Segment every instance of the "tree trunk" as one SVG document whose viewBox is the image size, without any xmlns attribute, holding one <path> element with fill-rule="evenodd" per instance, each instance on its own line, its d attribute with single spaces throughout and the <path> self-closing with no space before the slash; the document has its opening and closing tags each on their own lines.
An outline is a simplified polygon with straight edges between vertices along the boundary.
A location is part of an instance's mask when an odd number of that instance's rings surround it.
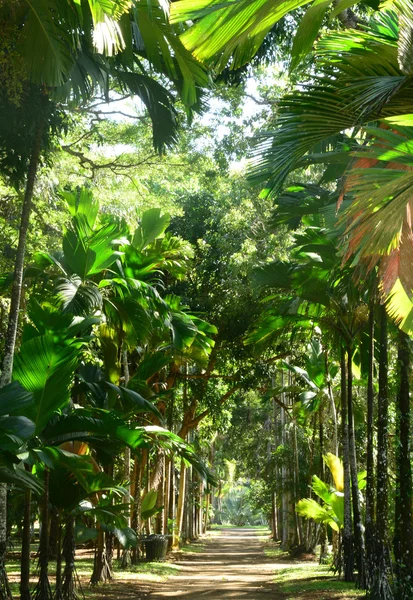
<svg viewBox="0 0 413 600">
<path fill-rule="evenodd" d="M 94 564 L 93 571 L 91 576 L 90 585 L 98 585 L 113 580 L 112 572 L 108 558 L 105 535 L 104 531 L 98 525 L 98 536 L 94 559 Z"/>
<path fill-rule="evenodd" d="M 75 529 L 74 531 L 75 521 L 73 515 L 69 515 L 66 520 L 65 534 L 63 542 L 63 547 L 62 554 L 65 561 L 65 566 L 63 574 L 62 589 L 62 596 L 63 600 L 77 600 L 76 586 L 75 555 L 76 548 L 75 541 Z"/>
<path fill-rule="evenodd" d="M 398 593 L 397 598 L 401 600 L 411 599 L 413 594 L 413 542 L 412 519 L 412 474 L 410 458 L 410 437 L 411 433 L 410 418 L 409 370 L 410 366 L 409 338 L 404 332 L 400 331 L 399 336 L 398 356 L 400 379 L 398 398 L 398 435 L 396 439 L 398 443 L 396 462 L 396 493 L 395 516 L 394 551 L 396 562 L 396 568 Z"/>
<path fill-rule="evenodd" d="M 354 557 L 352 527 L 351 494 L 351 482 L 350 471 L 349 448 L 348 422 L 347 407 L 347 383 L 345 353 L 344 348 L 341 348 L 341 358 L 340 362 L 341 372 L 341 410 L 342 432 L 343 459 L 344 479 L 344 523 L 342 539 L 343 563 L 344 580 L 350 582 L 354 580 Z"/>
<path fill-rule="evenodd" d="M 328 354 L 326 349 L 324 353 L 325 357 L 325 364 L 327 384 L 328 393 L 329 401 L 330 399 L 331 414 L 333 422 L 332 452 L 338 457 L 338 433 L 337 412 L 332 386 L 330 374 Z"/>
<path fill-rule="evenodd" d="M 24 502 L 23 529 L 22 540 L 21 563 L 20 594 L 20 600 L 31 600 L 30 583 L 30 551 L 31 533 L 30 528 L 31 524 L 30 520 L 31 514 L 31 489 L 25 489 Z"/>
<path fill-rule="evenodd" d="M 391 573 L 391 561 L 389 549 L 388 532 L 388 485 L 387 481 L 388 475 L 388 363 L 387 330 L 387 317 L 386 310 L 383 305 L 380 309 L 380 345 L 379 368 L 378 412 L 377 461 L 377 487 L 376 506 L 377 510 L 374 531 L 374 550 L 370 567 L 370 576 L 368 597 L 374 600 L 392 600 L 393 594 L 390 583 Z M 366 485 L 369 486 L 369 480 Z"/>
<path fill-rule="evenodd" d="M 176 527 L 174 531 L 174 538 L 173 547 L 175 548 L 179 547 L 181 539 L 183 525 L 184 507 L 185 503 L 186 475 L 186 468 L 184 463 L 182 459 L 181 464 L 180 473 L 178 501 L 176 523 Z"/>
<path fill-rule="evenodd" d="M 374 530 L 375 510 L 374 493 L 375 489 L 374 464 L 374 438 L 373 434 L 374 402 L 374 306 L 370 306 L 369 321 L 369 363 L 367 393 L 367 472 L 366 495 L 366 524 L 365 528 L 366 542 L 366 566 L 367 588 L 371 587 L 371 579 L 374 567 Z"/>
<path fill-rule="evenodd" d="M 126 481 L 127 493 L 124 497 L 124 503 L 131 503 L 131 486 L 130 482 L 131 470 L 131 452 L 129 447 L 125 447 L 124 454 L 124 476 Z M 130 378 L 127 348 L 122 351 L 122 360 L 124 376 L 124 386 L 127 388 Z M 128 568 L 132 563 L 131 554 L 129 548 L 124 548 L 122 553 L 121 564 L 121 568 L 124 569 Z M 131 512 L 129 511 L 127 518 L 127 526 L 131 528 Z M 120 542 L 118 542 L 118 554 L 120 550 Z"/>
<path fill-rule="evenodd" d="M 19 234 L 19 238 L 15 261 L 14 276 L 11 294 L 7 333 L 6 334 L 1 378 L 0 379 L 0 387 L 2 387 L 11 381 L 16 340 L 23 278 L 26 244 L 35 182 L 40 161 L 42 139 L 44 128 L 44 122 L 42 116 L 37 127 L 37 131 L 32 150 L 23 202 Z"/>
<path fill-rule="evenodd" d="M 52 600 L 53 596 L 50 584 L 48 572 L 49 560 L 49 471 L 47 466 L 44 471 L 44 492 L 42 502 L 42 510 L 41 531 L 39 557 L 39 579 L 33 594 L 34 600 Z"/>
<path fill-rule="evenodd" d="M 365 550 L 362 519 L 360 507 L 356 450 L 354 426 L 353 405 L 353 386 L 352 363 L 353 352 L 352 348 L 348 348 L 347 380 L 348 382 L 347 396 L 348 400 L 348 411 L 349 453 L 351 477 L 351 482 L 353 509 L 354 542 L 355 554 L 357 569 L 357 582 L 359 587 L 365 589 Z"/>
<path fill-rule="evenodd" d="M 141 466 L 136 455 L 135 454 L 132 485 L 132 495 L 134 502 L 131 512 L 131 527 L 136 532 L 138 539 L 138 543 L 132 552 L 132 563 L 137 564 L 140 559 L 140 547 L 139 540 L 141 533 Z"/>
<path fill-rule="evenodd" d="M 0 382 L 0 388 L 11 382 L 18 323 L 24 266 L 26 243 L 32 204 L 34 186 L 40 161 L 42 139 L 44 128 L 44 122 L 41 116 L 32 150 L 23 202 L 19 234 L 19 238 L 15 261 L 14 276 L 11 294 L 7 331 L 5 340 L 3 361 Z M 7 537 L 6 527 L 7 519 L 7 485 L 0 482 L 0 598 L 6 600 L 12 598 L 7 576 L 4 565 L 5 560 Z"/>
<path fill-rule="evenodd" d="M 56 555 L 56 582 L 55 589 L 54 600 L 63 600 L 62 581 L 62 528 L 61 515 L 59 510 L 56 521 L 57 523 Z"/>
<path fill-rule="evenodd" d="M 163 529 L 162 534 L 167 535 L 169 531 L 168 523 L 169 519 L 169 508 L 171 500 L 171 461 L 169 458 L 165 458 L 165 473 L 164 496 L 164 506 L 163 513 L 164 511 L 163 524 Z"/>
<path fill-rule="evenodd" d="M 12 600 L 12 596 L 5 568 L 5 560 L 7 548 L 7 522 L 6 518 L 7 514 L 7 484 L 0 484 L 0 600 Z"/>
</svg>

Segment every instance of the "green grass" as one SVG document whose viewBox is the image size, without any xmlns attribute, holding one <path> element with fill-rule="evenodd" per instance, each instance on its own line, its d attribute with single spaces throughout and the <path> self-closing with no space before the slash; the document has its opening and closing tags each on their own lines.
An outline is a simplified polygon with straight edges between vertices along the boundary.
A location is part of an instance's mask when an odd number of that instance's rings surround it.
<svg viewBox="0 0 413 600">
<path fill-rule="evenodd" d="M 300 565 L 284 568 L 276 571 L 274 580 L 277 585 L 277 589 L 286 596 L 285 600 L 297 600 L 310 598 L 320 600 L 346 599 L 361 598 L 365 596 L 364 592 L 354 589 L 354 585 L 343 581 L 337 578 L 331 571 L 328 566 L 320 565 L 312 563 L 306 563 Z"/>
<path fill-rule="evenodd" d="M 274 558 L 280 560 L 285 560 L 283 559 L 290 561 L 291 559 L 288 552 L 287 552 L 283 550 L 277 545 L 270 541 L 266 546 L 264 550 L 265 555 L 270 558 Z"/>
<path fill-rule="evenodd" d="M 116 560 L 114 560 L 114 579 L 113 583 L 105 584 L 105 595 L 107 591 L 109 596 L 117 597 L 118 586 L 125 586 L 148 582 L 153 583 L 157 583 L 164 582 L 170 577 L 178 574 L 180 567 L 172 563 L 158 563 L 160 562 L 150 563 L 144 562 L 131 566 L 127 569 L 121 569 L 118 565 Z M 102 599 L 102 586 L 96 589 L 92 588 L 88 588 L 88 582 L 92 572 L 93 566 L 93 559 L 88 557 L 80 557 L 76 559 L 76 570 L 82 582 L 82 588 L 87 598 L 95 598 L 98 600 Z M 20 562 L 17 558 L 12 558 L 7 560 L 6 568 L 9 575 L 11 588 L 13 595 L 18 596 L 19 592 Z M 56 567 L 56 561 L 50 561 L 49 566 L 49 573 L 51 578 L 52 588 Z M 30 572 L 34 580 L 36 580 L 37 560 L 32 560 Z"/>
<path fill-rule="evenodd" d="M 190 543 L 186 544 L 180 548 L 180 552 L 187 553 L 202 553 L 205 549 L 205 544 L 204 544 L 196 542 L 194 543 Z"/>
<path fill-rule="evenodd" d="M 263 530 L 267 531 L 269 526 L 265 525 L 258 525 L 254 526 L 250 525 L 239 526 L 228 524 L 222 525 L 224 524 L 212 524 L 208 526 L 208 530 L 215 530 L 236 529 L 250 529 Z"/>
</svg>

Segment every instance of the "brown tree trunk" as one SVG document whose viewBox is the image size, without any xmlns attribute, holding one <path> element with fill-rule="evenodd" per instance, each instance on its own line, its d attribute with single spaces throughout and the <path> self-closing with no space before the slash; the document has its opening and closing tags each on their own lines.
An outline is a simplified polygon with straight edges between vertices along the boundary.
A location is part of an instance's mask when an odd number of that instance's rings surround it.
<svg viewBox="0 0 413 600">
<path fill-rule="evenodd" d="M 349 452 L 348 417 L 347 412 L 347 382 L 345 352 L 344 348 L 341 348 L 341 356 L 340 360 L 341 374 L 341 410 L 342 432 L 343 459 L 344 479 L 344 524 L 342 538 L 343 564 L 344 581 L 350 582 L 354 580 L 354 556 L 352 526 L 351 495 L 351 482 Z"/>
<path fill-rule="evenodd" d="M 376 506 L 377 510 L 374 530 L 373 549 L 371 559 L 369 585 L 369 597 L 373 600 L 391 600 L 393 595 L 390 583 L 391 573 L 391 560 L 389 551 L 388 528 L 388 443 L 388 358 L 387 335 L 387 316 L 385 306 L 380 306 L 380 345 L 379 368 L 379 377 L 377 435 L 377 487 Z M 370 485 L 368 480 L 367 487 Z"/>
<path fill-rule="evenodd" d="M 44 122 L 42 117 L 40 117 L 36 135 L 32 150 L 23 202 L 20 226 L 18 246 L 15 260 L 14 277 L 11 294 L 7 331 L 5 341 L 4 352 L 0 382 L 0 388 L 10 383 L 12 377 L 13 361 L 15 349 L 23 278 L 26 243 L 31 211 L 34 187 L 40 160 Z M 7 535 L 6 529 L 7 517 L 7 485 L 0 482 L 0 598 L 6 600 L 12 599 L 6 571 L 4 566 L 5 562 Z"/>
<path fill-rule="evenodd" d="M 183 527 L 183 522 L 185 502 L 186 478 L 186 469 L 183 459 L 181 463 L 179 485 L 178 501 L 176 521 L 176 527 L 174 533 L 173 547 L 175 548 L 179 547 L 181 539 Z"/>
<path fill-rule="evenodd" d="M 31 490 L 26 488 L 24 498 L 23 532 L 22 539 L 21 564 L 20 591 L 20 600 L 30 600 L 31 596 L 30 587 L 30 551 L 31 533 L 30 529 L 31 505 Z"/>
<path fill-rule="evenodd" d="M 98 525 L 98 536 L 94 559 L 94 565 L 90 583 L 91 586 L 97 585 L 111 581 L 113 577 L 110 563 L 108 559 L 106 543 L 105 533 Z"/>
<path fill-rule="evenodd" d="M 394 548 L 398 589 L 397 599 L 406 600 L 413 598 L 413 542 L 412 519 L 412 474 L 410 458 L 410 445 L 411 427 L 410 422 L 411 416 L 409 382 L 410 357 L 409 344 L 409 338 L 404 332 L 400 331 L 399 336 L 398 356 L 400 380 L 398 398 L 398 425 L 396 438 L 398 442 L 396 462 L 396 494 L 395 515 Z"/>
<path fill-rule="evenodd" d="M 63 542 L 62 555 L 65 561 L 65 565 L 62 582 L 62 596 L 63 600 L 77 600 L 76 587 L 75 555 L 76 550 L 75 539 L 75 520 L 73 515 L 69 515 L 66 520 L 65 529 L 65 533 Z"/>
<path fill-rule="evenodd" d="M 34 600 L 52 600 L 53 596 L 50 584 L 48 572 L 49 560 L 49 471 L 47 466 L 44 471 L 44 492 L 42 502 L 42 512 L 40 545 L 39 556 L 39 579 L 33 594 Z"/>
<path fill-rule="evenodd" d="M 349 453 L 351 477 L 351 483 L 353 510 L 354 542 L 355 554 L 357 569 L 357 582 L 360 588 L 365 589 L 365 550 L 363 528 L 360 505 L 358 479 L 358 474 L 354 427 L 353 404 L 353 382 L 352 365 L 353 351 L 349 346 L 348 350 L 347 377 L 348 385 L 347 394 L 348 404 L 347 408 L 348 412 L 348 423 Z"/>
<path fill-rule="evenodd" d="M 374 533 L 375 511 L 374 493 L 375 489 L 374 464 L 374 457 L 373 453 L 374 449 L 373 429 L 374 407 L 374 306 L 370 306 L 369 321 L 369 329 L 368 333 L 369 339 L 369 363 L 367 393 L 367 471 L 366 498 L 366 524 L 365 528 L 366 542 L 366 567 L 367 587 L 371 588 L 371 582 L 374 566 Z"/>
</svg>

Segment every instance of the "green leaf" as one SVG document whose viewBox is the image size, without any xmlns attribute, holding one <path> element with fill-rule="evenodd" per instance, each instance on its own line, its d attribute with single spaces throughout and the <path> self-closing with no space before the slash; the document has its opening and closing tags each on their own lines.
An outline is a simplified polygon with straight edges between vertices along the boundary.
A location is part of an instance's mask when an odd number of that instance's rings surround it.
<svg viewBox="0 0 413 600">
<path fill-rule="evenodd" d="M 141 219 L 140 223 L 135 232 L 133 240 L 133 246 L 141 251 L 163 234 L 169 225 L 170 221 L 170 214 L 161 214 L 161 209 L 157 208 L 153 208 L 144 212 Z"/>
<path fill-rule="evenodd" d="M 33 405 L 33 397 L 32 393 L 28 391 L 17 381 L 14 381 L 0 389 L 0 416 L 11 415 L 20 415 L 25 414 L 25 410 L 29 407 Z"/>
<path fill-rule="evenodd" d="M 41 494 L 43 491 L 43 486 L 41 481 L 33 475 L 25 470 L 23 467 L 16 466 L 12 469 L 0 467 L 0 482 L 13 484 L 23 488 L 27 488 L 31 489 L 34 493 Z"/>
<path fill-rule="evenodd" d="M 23 343 L 19 352 L 14 359 L 13 379 L 18 382 L 29 392 L 33 394 L 33 404 L 26 407 L 26 416 L 35 423 L 35 435 L 41 433 L 53 414 L 59 409 L 63 408 L 68 403 L 70 396 L 69 390 L 77 364 L 79 349 L 70 345 L 63 346 L 55 342 L 54 336 L 48 335 L 43 335 L 31 339 Z"/>
<path fill-rule="evenodd" d="M 303 499 L 298 502 L 296 506 L 296 510 L 299 515 L 304 517 L 308 519 L 313 519 L 317 522 L 327 524 L 331 526 L 333 530 L 339 532 L 339 527 L 337 523 L 331 514 L 323 507 L 314 500 L 312 499 Z"/>
<path fill-rule="evenodd" d="M 331 0 L 315 0 L 311 6 L 307 10 L 305 14 L 300 20 L 296 35 L 295 35 L 291 52 L 291 63 L 290 70 L 294 70 L 307 55 L 311 50 L 320 28 L 327 10 L 331 4 Z"/>
<path fill-rule="evenodd" d="M 141 515 L 142 519 L 146 520 L 155 514 L 156 510 L 156 505 L 158 494 L 156 490 L 149 490 L 144 497 L 142 501 L 141 508 Z"/>
<path fill-rule="evenodd" d="M 184 44 L 200 61 L 213 61 L 216 69 L 221 70 L 225 68 L 232 57 L 231 68 L 236 69 L 248 62 L 256 53 L 265 37 L 275 23 L 289 12 L 308 3 L 311 0 L 238 0 L 227 2 L 212 0 L 181 0 L 171 4 L 171 23 L 199 19 L 181 37 Z"/>
<path fill-rule="evenodd" d="M 121 545 L 125 548 L 129 548 L 136 547 L 138 540 L 136 532 L 130 527 L 120 528 L 114 527 L 113 532 L 119 541 Z"/>
</svg>

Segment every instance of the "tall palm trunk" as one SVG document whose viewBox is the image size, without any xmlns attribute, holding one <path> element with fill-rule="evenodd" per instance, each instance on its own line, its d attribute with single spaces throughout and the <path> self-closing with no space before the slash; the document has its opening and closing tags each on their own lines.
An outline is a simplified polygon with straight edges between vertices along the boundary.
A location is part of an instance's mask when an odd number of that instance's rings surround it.
<svg viewBox="0 0 413 600">
<path fill-rule="evenodd" d="M 344 580 L 350 582 L 354 580 L 354 556 L 353 545 L 352 522 L 351 499 L 351 482 L 350 471 L 349 448 L 348 420 L 347 409 L 347 382 L 345 352 L 344 348 L 341 348 L 341 356 L 340 360 L 341 374 L 341 410 L 342 432 L 343 459 L 344 481 L 344 524 L 342 538 L 343 564 Z"/>
<path fill-rule="evenodd" d="M 49 563 L 49 471 L 46 466 L 44 473 L 44 490 L 42 502 L 42 513 L 40 545 L 39 556 L 39 579 L 33 594 L 33 598 L 36 600 L 52 600 L 53 596 L 50 584 L 48 571 Z"/>
<path fill-rule="evenodd" d="M 29 167 L 22 209 L 18 245 L 15 262 L 14 273 L 8 321 L 8 327 L 6 335 L 0 387 L 2 387 L 11 381 L 14 354 L 16 341 L 20 304 L 22 288 L 27 237 L 28 230 L 32 206 L 34 187 L 39 166 L 42 147 L 42 142 L 44 127 L 44 122 L 43 117 L 40 117 L 36 135 L 34 140 Z"/>
<path fill-rule="evenodd" d="M 409 372 L 410 364 L 409 339 L 405 333 L 400 330 L 399 335 L 398 355 L 400 379 L 398 398 L 398 443 L 396 463 L 396 492 L 395 515 L 394 548 L 396 563 L 396 570 L 398 581 L 398 599 L 403 600 L 411 599 L 413 592 L 413 542 L 412 519 L 412 472 L 410 458 L 410 437 L 411 433 L 410 416 Z"/>
<path fill-rule="evenodd" d="M 386 310 L 383 305 L 380 309 L 380 336 L 379 377 L 377 434 L 377 490 L 376 503 L 377 511 L 374 532 L 374 548 L 370 567 L 369 598 L 376 600 L 391 600 L 393 595 L 389 580 L 391 573 L 391 562 L 388 541 L 388 487 L 387 482 L 388 472 L 388 363 L 387 318 Z"/>
<path fill-rule="evenodd" d="M 353 382 L 352 365 L 353 351 L 350 346 L 347 351 L 348 362 L 347 365 L 347 376 L 348 424 L 349 454 L 351 477 L 351 483 L 353 510 L 354 542 L 355 555 L 357 570 L 357 582 L 360 588 L 365 589 L 365 550 L 362 519 L 361 515 L 359 495 L 357 461 L 355 440 L 353 406 Z"/>
<path fill-rule="evenodd" d="M 26 489 L 24 497 L 23 531 L 22 540 L 21 563 L 20 594 L 21 600 L 30 600 L 31 596 L 29 584 L 30 584 L 30 543 L 31 539 L 30 524 L 31 489 Z"/>
<path fill-rule="evenodd" d="M 0 487 L 0 600 L 12 600 L 12 596 L 5 568 L 5 559 L 7 547 L 7 523 L 6 519 L 7 513 L 7 488 L 6 484 L 1 484 Z"/>
<path fill-rule="evenodd" d="M 369 321 L 369 329 L 368 333 L 369 339 L 369 362 L 367 392 L 367 474 L 366 497 L 366 525 L 365 529 L 366 541 L 366 563 L 367 587 L 370 588 L 370 581 L 374 566 L 374 526 L 375 510 L 374 493 L 375 489 L 374 480 L 374 447 L 373 433 L 374 389 L 374 306 L 370 306 Z"/>
<path fill-rule="evenodd" d="M 4 353 L 0 381 L 0 388 L 11 382 L 19 314 L 22 287 L 25 255 L 27 236 L 31 211 L 34 187 L 40 160 L 44 127 L 44 120 L 40 117 L 30 159 L 22 210 L 18 246 L 16 256 L 7 331 L 5 341 Z M 7 536 L 6 530 L 7 516 L 7 485 L 0 482 L 0 539 L 0 598 L 7 600 L 12 598 L 6 572 L 4 568 Z"/>
<path fill-rule="evenodd" d="M 65 564 L 62 581 L 62 596 L 63 600 L 77 600 L 76 586 L 75 555 L 76 548 L 75 539 L 75 519 L 73 515 L 69 514 L 66 521 L 65 533 L 63 543 L 62 554 L 65 561 Z"/>
<path fill-rule="evenodd" d="M 62 529 L 61 514 L 58 510 L 56 517 L 57 532 L 56 543 L 56 582 L 55 589 L 54 600 L 63 600 L 62 589 Z"/>
<path fill-rule="evenodd" d="M 179 490 L 177 511 L 176 526 L 174 533 L 174 540 L 173 544 L 174 548 L 178 547 L 180 542 L 183 528 L 183 523 L 185 500 L 186 478 L 186 469 L 183 459 L 181 462 L 180 476 L 179 483 Z"/>
<path fill-rule="evenodd" d="M 125 503 L 131 503 L 131 486 L 130 482 L 131 468 L 131 452 L 129 447 L 125 447 L 124 454 L 124 472 L 127 488 L 127 493 L 124 498 Z M 122 360 L 124 376 L 124 386 L 127 387 L 130 379 L 128 356 L 128 354 L 126 346 L 122 352 Z M 129 548 L 124 548 L 122 555 L 121 564 L 122 569 L 125 569 L 131 565 L 131 554 Z M 130 511 L 127 517 L 127 526 L 131 528 L 131 514 Z"/>
</svg>

